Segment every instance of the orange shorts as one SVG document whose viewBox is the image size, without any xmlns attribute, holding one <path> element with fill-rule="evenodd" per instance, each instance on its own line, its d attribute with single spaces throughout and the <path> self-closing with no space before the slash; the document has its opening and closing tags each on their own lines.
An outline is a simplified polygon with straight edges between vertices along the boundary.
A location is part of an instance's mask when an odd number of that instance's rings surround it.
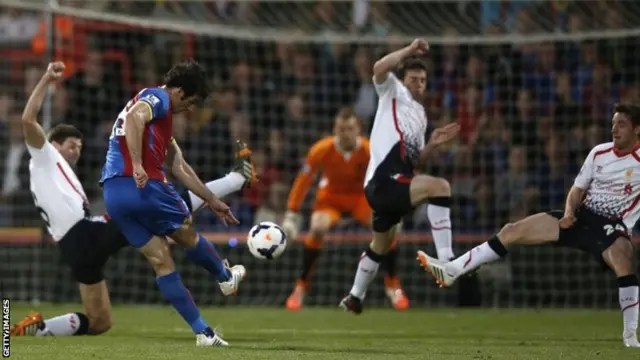
<svg viewBox="0 0 640 360">
<path fill-rule="evenodd" d="M 325 190 L 319 189 L 316 195 L 315 203 L 313 211 L 327 213 L 331 219 L 331 227 L 335 226 L 340 219 L 343 213 L 348 213 L 361 224 L 368 227 L 371 225 L 372 217 L 372 211 L 365 196 L 364 192 L 356 194 L 332 194 Z"/>
</svg>

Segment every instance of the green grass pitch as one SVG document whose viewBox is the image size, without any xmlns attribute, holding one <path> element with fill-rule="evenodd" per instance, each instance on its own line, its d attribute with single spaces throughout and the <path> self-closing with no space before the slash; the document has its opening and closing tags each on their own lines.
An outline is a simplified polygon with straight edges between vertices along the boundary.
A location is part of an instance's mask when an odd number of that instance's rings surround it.
<svg viewBox="0 0 640 360">
<path fill-rule="evenodd" d="M 611 360 L 640 359 L 640 350 L 623 348 L 621 340 L 621 319 L 618 311 L 502 310 L 468 310 L 446 309 L 413 310 L 402 313 L 384 309 L 368 309 L 359 317 L 344 313 L 338 309 L 311 308 L 295 313 L 273 308 L 205 308 L 201 311 L 211 325 L 219 328 L 232 347 L 226 348 L 195 348 L 195 338 L 176 313 L 168 306 L 120 306 L 114 308 L 114 327 L 105 335 L 89 337 L 15 337 L 11 339 L 12 351 L 11 359 L 50 360 L 148 359 L 155 360 L 239 359 L 243 360 L 264 359 L 350 359 L 434 359 L 515 360 L 534 359 L 549 360 L 596 359 Z M 40 310 L 45 317 L 80 309 L 78 305 L 53 306 L 43 305 L 36 307 L 20 304 L 12 304 L 11 321 L 20 319 L 30 310 Z"/>
</svg>

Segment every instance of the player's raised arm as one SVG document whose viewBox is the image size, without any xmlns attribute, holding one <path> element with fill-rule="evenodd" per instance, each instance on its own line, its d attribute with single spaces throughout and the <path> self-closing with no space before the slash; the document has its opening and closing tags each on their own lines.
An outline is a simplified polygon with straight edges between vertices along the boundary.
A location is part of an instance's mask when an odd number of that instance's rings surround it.
<svg viewBox="0 0 640 360">
<path fill-rule="evenodd" d="M 460 125 L 456 123 L 452 123 L 443 127 L 435 129 L 431 135 L 428 142 L 421 151 L 419 156 L 418 163 L 416 167 L 418 169 L 424 169 L 430 157 L 439 146 L 450 141 L 459 133 L 460 129 Z"/>
<path fill-rule="evenodd" d="M 168 148 L 167 157 L 167 161 L 171 166 L 171 173 L 194 194 L 202 199 L 215 214 L 225 223 L 239 224 L 239 222 L 234 216 L 228 206 L 217 198 L 211 191 L 199 178 L 191 166 L 186 161 L 183 156 L 180 148 L 174 139 L 172 140 Z"/>
<path fill-rule="evenodd" d="M 394 71 L 401 61 L 406 58 L 413 55 L 420 55 L 429 50 L 429 44 L 423 39 L 415 39 L 411 44 L 403 48 L 388 54 L 377 61 L 376 62 L 373 67 L 374 79 L 375 84 L 380 85 L 384 83 L 387 80 L 389 72 Z"/>
<path fill-rule="evenodd" d="M 49 84 L 61 77 L 65 69 L 64 63 L 60 62 L 55 62 L 49 64 L 45 73 L 35 87 L 32 92 L 29 98 L 22 115 L 22 124 L 25 141 L 28 146 L 39 149 L 43 147 L 46 141 L 46 135 L 42 126 L 38 123 L 37 118 L 46 95 Z"/>
<path fill-rule="evenodd" d="M 282 225 L 283 229 L 291 239 L 296 239 L 301 222 L 301 218 L 298 212 L 302 204 L 320 166 L 328 148 L 327 143 L 321 140 L 315 144 L 309 151 L 305 160 L 304 166 L 297 176 L 294 182 L 288 198 L 287 207 L 287 211 Z"/>
</svg>

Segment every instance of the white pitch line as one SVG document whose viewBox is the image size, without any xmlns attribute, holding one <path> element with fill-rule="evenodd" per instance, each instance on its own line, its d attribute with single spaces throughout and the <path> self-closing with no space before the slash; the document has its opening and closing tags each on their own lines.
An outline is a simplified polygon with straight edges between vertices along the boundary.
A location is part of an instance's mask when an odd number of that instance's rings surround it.
<svg viewBox="0 0 640 360">
<path fill-rule="evenodd" d="M 306 329 L 284 328 L 273 328 L 251 329 L 227 329 L 220 327 L 215 330 L 218 331 L 223 332 L 227 331 L 235 333 L 248 334 L 304 334 L 327 335 L 378 335 L 382 336 L 392 334 L 400 335 L 408 333 L 402 330 L 386 331 L 355 330 L 333 329 Z M 170 329 L 171 332 L 178 333 L 191 333 L 191 330 L 185 327 L 175 327 Z M 158 332 L 157 328 L 142 327 L 136 330 L 143 333 Z"/>
</svg>

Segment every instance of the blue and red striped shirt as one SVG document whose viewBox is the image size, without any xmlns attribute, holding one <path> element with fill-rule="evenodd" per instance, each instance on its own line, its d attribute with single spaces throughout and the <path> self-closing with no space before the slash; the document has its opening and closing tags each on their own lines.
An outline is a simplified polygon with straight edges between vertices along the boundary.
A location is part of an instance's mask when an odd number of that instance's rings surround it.
<svg viewBox="0 0 640 360">
<path fill-rule="evenodd" d="M 105 164 L 103 168 L 100 183 L 115 177 L 133 177 L 133 166 L 129 150 L 127 146 L 125 135 L 125 123 L 127 115 L 136 103 L 143 103 L 149 106 L 152 114 L 152 120 L 145 124 L 142 147 L 142 164 L 150 180 L 157 180 L 166 181 L 163 165 L 165 160 L 169 144 L 173 141 L 172 132 L 172 117 L 170 97 L 166 90 L 159 88 L 146 88 L 139 92 L 125 107 L 119 114 L 111 134 Z"/>
</svg>

